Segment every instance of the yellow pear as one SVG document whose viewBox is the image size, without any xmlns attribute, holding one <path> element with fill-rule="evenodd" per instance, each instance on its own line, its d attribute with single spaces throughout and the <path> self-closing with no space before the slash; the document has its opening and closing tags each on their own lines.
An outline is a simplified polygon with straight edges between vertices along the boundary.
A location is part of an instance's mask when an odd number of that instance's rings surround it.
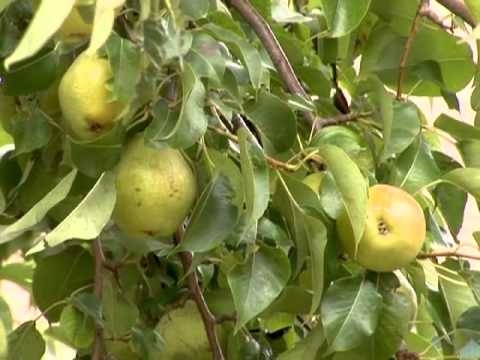
<svg viewBox="0 0 480 360">
<path fill-rule="evenodd" d="M 380 184 L 372 186 L 369 190 L 369 196 L 367 210 L 366 227 L 357 249 L 349 220 L 345 209 L 338 218 L 336 225 L 339 238 L 344 248 L 350 257 L 366 268 L 378 272 L 389 272 L 406 266 L 415 259 L 421 248 L 426 235 L 426 223 L 422 209 L 415 199 L 410 194 L 395 186 Z"/>
<path fill-rule="evenodd" d="M 95 138 L 110 130 L 119 119 L 119 116 L 126 105 L 120 102 L 111 100 L 112 93 L 107 89 L 107 82 L 111 79 L 112 74 L 109 62 L 106 59 L 93 55 L 82 53 L 73 63 L 64 75 L 60 83 L 58 93 L 60 107 L 67 126 L 72 133 L 78 138 L 84 140 L 90 140 Z"/>
<path fill-rule="evenodd" d="M 132 237 L 161 236 L 167 236 L 172 235 L 188 214 L 192 207 L 196 196 L 197 188 L 196 179 L 190 166 L 180 151 L 169 148 L 159 150 L 148 147 L 144 144 L 143 135 L 139 134 L 128 144 L 118 166 L 116 183 L 117 201 L 113 216 L 114 220 L 120 228 Z"/>
</svg>

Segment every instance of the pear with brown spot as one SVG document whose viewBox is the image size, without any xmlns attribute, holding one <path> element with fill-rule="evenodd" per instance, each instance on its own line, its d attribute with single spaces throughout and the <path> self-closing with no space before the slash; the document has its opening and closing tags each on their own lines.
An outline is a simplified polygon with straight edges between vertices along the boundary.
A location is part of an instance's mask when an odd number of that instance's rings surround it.
<svg viewBox="0 0 480 360">
<path fill-rule="evenodd" d="M 180 151 L 170 148 L 156 149 L 149 147 L 144 144 L 143 134 L 138 134 L 127 146 L 118 165 L 116 182 L 117 198 L 113 219 L 120 228 L 132 237 L 162 237 L 172 235 L 188 214 L 193 206 L 197 191 L 197 185 L 195 176 L 189 164 Z"/>
</svg>

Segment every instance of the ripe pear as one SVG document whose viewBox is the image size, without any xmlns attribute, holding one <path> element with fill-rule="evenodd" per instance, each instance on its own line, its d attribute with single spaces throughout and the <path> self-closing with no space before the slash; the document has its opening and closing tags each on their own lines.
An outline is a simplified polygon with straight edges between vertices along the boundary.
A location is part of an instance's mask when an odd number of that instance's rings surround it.
<svg viewBox="0 0 480 360">
<path fill-rule="evenodd" d="M 205 360 L 209 360 L 213 358 L 205 328 L 200 314 L 194 302 L 190 300 L 185 303 L 184 307 L 175 309 L 169 312 L 162 317 L 156 327 L 156 330 L 164 341 L 163 351 L 161 353 L 161 359 L 166 360 L 192 359 Z M 217 325 L 217 333 L 220 339 L 220 343 L 225 344 L 225 333 L 221 327 Z"/>
<path fill-rule="evenodd" d="M 168 148 L 159 150 L 148 147 L 144 144 L 143 135 L 139 134 L 128 144 L 118 166 L 116 182 L 117 200 L 113 216 L 114 220 L 120 228 L 132 237 L 163 236 L 172 235 L 185 218 L 193 206 L 197 191 L 196 179 L 191 168 L 179 150 Z"/>
<path fill-rule="evenodd" d="M 112 76 L 111 66 L 107 60 L 96 55 L 90 55 L 86 53 L 82 53 L 74 62 L 63 76 L 59 86 L 58 94 L 60 106 L 63 116 L 68 128 L 78 139 L 85 140 L 91 140 L 103 134 L 113 127 L 126 105 L 118 101 L 111 101 L 112 93 L 105 87 Z"/>
<path fill-rule="evenodd" d="M 348 216 L 345 208 L 341 213 L 336 222 L 337 233 L 342 244 L 349 256 L 365 268 L 379 272 L 388 272 L 405 267 L 415 259 L 421 248 L 426 236 L 426 223 L 422 208 L 412 195 L 397 187 L 384 184 L 378 184 L 370 187 L 365 231 L 357 246 Z"/>
</svg>

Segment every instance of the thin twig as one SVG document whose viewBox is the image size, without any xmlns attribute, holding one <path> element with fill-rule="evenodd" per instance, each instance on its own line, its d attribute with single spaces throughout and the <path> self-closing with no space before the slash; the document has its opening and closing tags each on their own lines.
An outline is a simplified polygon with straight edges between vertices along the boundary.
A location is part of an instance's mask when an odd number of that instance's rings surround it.
<svg viewBox="0 0 480 360">
<path fill-rule="evenodd" d="M 292 172 L 297 170 L 297 166 L 292 164 L 288 164 L 265 154 L 265 158 L 269 164 L 273 167 L 277 169 L 281 169 Z M 237 136 L 225 130 L 215 126 L 209 126 L 208 128 L 226 137 L 230 140 L 238 144 L 239 140 Z"/>
<path fill-rule="evenodd" d="M 95 264 L 94 285 L 94 292 L 96 297 L 101 301 L 103 293 L 104 266 L 105 260 L 100 239 L 97 238 L 93 243 L 94 260 Z M 104 343 L 103 330 L 102 325 L 96 324 L 95 335 L 95 340 L 91 360 L 104 360 Z"/>
<path fill-rule="evenodd" d="M 265 20 L 249 2 L 248 0 L 226 0 L 246 21 L 253 29 L 263 44 L 280 76 L 291 93 L 309 99 L 309 96 L 298 79 L 285 53 L 267 22 Z M 305 111 L 304 114 L 305 119 L 311 124 L 315 123 L 316 118 L 315 114 L 309 111 Z"/>
<path fill-rule="evenodd" d="M 412 47 L 414 40 L 420 24 L 421 18 L 421 12 L 428 8 L 429 0 L 421 0 L 416 14 L 409 33 L 400 62 L 397 86 L 397 91 L 396 96 L 399 101 L 402 96 L 402 87 L 406 74 L 407 63 Z"/>
<path fill-rule="evenodd" d="M 339 114 L 339 115 L 327 118 L 317 119 L 315 126 L 318 128 L 322 128 L 328 126 L 336 125 L 356 120 L 361 117 L 362 117 L 363 114 L 352 112 L 353 113 L 343 114 Z"/>
<path fill-rule="evenodd" d="M 437 0 L 438 4 L 439 3 L 449 10 L 449 11 L 463 19 L 469 25 L 474 28 L 478 23 L 471 13 L 467 6 L 465 4 L 463 0 Z"/>
<path fill-rule="evenodd" d="M 192 269 L 193 257 L 191 253 L 187 251 L 183 251 L 178 254 L 182 263 L 185 274 L 187 274 L 187 281 L 189 290 L 195 302 L 203 320 L 204 325 L 213 355 L 214 360 L 225 360 L 216 329 L 217 321 L 209 309 L 202 292 L 195 269 Z M 184 231 L 182 226 L 179 226 L 175 235 L 175 242 L 177 245 L 182 241 Z"/>
<path fill-rule="evenodd" d="M 233 314 L 227 314 L 217 315 L 216 318 L 216 322 L 219 324 L 226 322 L 234 322 L 237 320 L 237 316 L 234 312 Z"/>
<path fill-rule="evenodd" d="M 443 251 L 439 251 L 427 253 L 421 253 L 417 255 L 418 260 L 419 259 L 423 259 L 441 257 L 453 257 L 470 259 L 475 260 L 480 260 L 480 255 L 467 254 L 467 253 L 460 252 L 456 250 L 445 250 Z"/>
</svg>

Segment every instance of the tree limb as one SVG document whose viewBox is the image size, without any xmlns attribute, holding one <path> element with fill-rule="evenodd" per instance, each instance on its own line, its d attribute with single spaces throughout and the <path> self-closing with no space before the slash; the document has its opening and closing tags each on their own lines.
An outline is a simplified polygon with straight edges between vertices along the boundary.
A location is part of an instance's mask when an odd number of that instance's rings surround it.
<svg viewBox="0 0 480 360">
<path fill-rule="evenodd" d="M 460 252 L 456 250 L 442 250 L 444 251 L 439 251 L 427 253 L 421 253 L 417 255 L 418 260 L 419 259 L 423 259 L 441 257 L 454 257 L 470 259 L 475 260 L 480 260 L 480 255 L 476 255 L 464 253 Z"/>
<path fill-rule="evenodd" d="M 264 46 L 280 76 L 291 93 L 309 99 L 309 95 L 308 95 L 298 79 L 286 55 L 269 25 L 250 3 L 248 0 L 226 0 L 247 22 L 252 27 Z M 311 112 L 305 110 L 304 115 L 306 120 L 311 124 L 315 123 L 316 116 Z"/>
<path fill-rule="evenodd" d="M 477 23 L 476 19 L 473 16 L 468 8 L 465 4 L 463 0 L 437 0 L 437 2 L 441 4 L 451 12 L 461 18 L 472 27 L 476 27 Z"/>
<path fill-rule="evenodd" d="M 192 297 L 196 304 L 202 318 L 213 355 L 213 360 L 225 360 L 216 329 L 217 320 L 216 319 L 209 309 L 202 292 L 195 269 L 192 269 L 193 257 L 191 253 L 187 251 L 181 251 L 179 255 L 185 274 L 188 274 L 187 279 L 188 287 Z M 177 246 L 182 240 L 184 231 L 182 225 L 177 230 L 174 239 Z M 180 333 L 179 336 L 183 336 Z"/>
<path fill-rule="evenodd" d="M 317 119 L 316 124 L 316 126 L 320 128 L 344 123 L 356 120 L 362 116 L 362 114 L 351 112 L 352 113 L 343 114 L 339 114 L 339 115 L 327 118 Z"/>
<path fill-rule="evenodd" d="M 421 13 L 428 8 L 429 0 L 421 0 L 410 30 L 402 55 L 400 62 L 399 69 L 396 98 L 400 100 L 402 96 L 402 87 L 406 74 L 406 70 L 408 60 L 414 40 L 420 24 L 421 18 L 422 17 Z"/>
<path fill-rule="evenodd" d="M 443 29 L 451 31 L 453 31 L 453 25 L 448 24 L 434 11 L 429 7 L 420 11 L 420 15 L 428 19 Z"/>
<path fill-rule="evenodd" d="M 105 259 L 100 239 L 96 238 L 93 243 L 94 261 L 95 268 L 94 279 L 94 292 L 96 297 L 101 301 L 103 294 L 103 285 L 104 273 L 103 275 Z M 95 338 L 91 360 L 104 360 L 104 342 L 103 329 L 101 325 L 97 324 L 95 326 Z"/>
</svg>

